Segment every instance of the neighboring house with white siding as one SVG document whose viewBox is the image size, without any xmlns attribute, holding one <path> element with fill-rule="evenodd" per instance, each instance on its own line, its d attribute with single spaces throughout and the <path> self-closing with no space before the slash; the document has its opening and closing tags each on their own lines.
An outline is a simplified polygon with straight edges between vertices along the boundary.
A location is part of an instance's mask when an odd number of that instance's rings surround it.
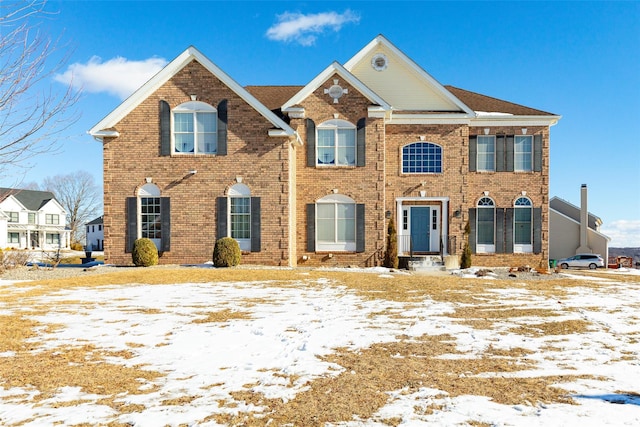
<svg viewBox="0 0 640 427">
<path fill-rule="evenodd" d="M 104 242 L 103 219 L 103 215 L 86 224 L 86 250 L 91 251 L 104 251 Z"/>
<path fill-rule="evenodd" d="M 51 192 L 6 188 L 0 188 L 0 248 L 53 250 L 69 248 L 70 240 L 70 231 L 66 227 L 66 211 Z"/>
</svg>

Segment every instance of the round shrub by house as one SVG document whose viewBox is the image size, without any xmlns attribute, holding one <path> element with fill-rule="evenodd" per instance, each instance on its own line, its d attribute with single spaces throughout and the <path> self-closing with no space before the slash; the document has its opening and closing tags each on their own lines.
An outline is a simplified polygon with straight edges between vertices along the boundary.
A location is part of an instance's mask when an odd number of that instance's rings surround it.
<svg viewBox="0 0 640 427">
<path fill-rule="evenodd" d="M 134 241 L 132 251 L 132 260 L 134 265 L 146 267 L 156 265 L 158 264 L 158 251 L 156 246 L 150 239 L 146 238 L 140 238 Z"/>
<path fill-rule="evenodd" d="M 217 240 L 215 244 L 213 256 L 213 262 L 216 267 L 229 267 L 239 265 L 241 258 L 241 251 L 238 243 L 235 239 L 228 237 L 224 237 Z"/>
</svg>

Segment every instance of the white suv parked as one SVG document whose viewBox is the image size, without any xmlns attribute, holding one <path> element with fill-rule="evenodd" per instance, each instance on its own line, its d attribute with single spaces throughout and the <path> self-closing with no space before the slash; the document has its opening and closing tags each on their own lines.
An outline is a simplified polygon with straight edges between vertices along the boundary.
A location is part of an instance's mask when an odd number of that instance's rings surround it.
<svg viewBox="0 0 640 427">
<path fill-rule="evenodd" d="M 599 268 L 603 268 L 605 265 L 603 258 L 598 254 L 578 254 L 574 256 L 556 261 L 558 265 L 563 269 L 567 269 L 570 267 L 578 267 L 594 269 Z"/>
</svg>

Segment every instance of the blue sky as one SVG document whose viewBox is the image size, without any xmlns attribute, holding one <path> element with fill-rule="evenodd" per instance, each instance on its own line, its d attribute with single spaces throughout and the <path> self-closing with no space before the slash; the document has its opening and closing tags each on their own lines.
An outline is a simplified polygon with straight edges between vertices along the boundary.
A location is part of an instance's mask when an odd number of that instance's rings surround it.
<svg viewBox="0 0 640 427">
<path fill-rule="evenodd" d="M 634 129 L 640 124 L 640 2 L 401 2 L 383 1 L 349 2 L 284 1 L 276 2 L 50 1 L 46 9 L 58 12 L 40 21 L 40 30 L 64 41 L 69 58 L 51 86 L 60 89 L 71 74 L 84 93 L 78 107 L 82 117 L 62 138 L 59 154 L 35 159 L 23 182 L 42 182 L 43 178 L 85 169 L 93 174 L 99 184 L 102 179 L 101 145 L 85 133 L 163 65 L 193 45 L 242 85 L 305 85 L 334 60 L 343 64 L 377 35 L 381 33 L 440 82 L 561 115 L 562 119 L 551 131 L 551 194 L 579 206 L 581 183 L 589 187 L 589 210 L 604 220 L 602 231 L 613 239 L 610 246 L 640 246 L 640 145 Z M 7 171 L 0 185 L 13 185 L 20 171 Z"/>
</svg>

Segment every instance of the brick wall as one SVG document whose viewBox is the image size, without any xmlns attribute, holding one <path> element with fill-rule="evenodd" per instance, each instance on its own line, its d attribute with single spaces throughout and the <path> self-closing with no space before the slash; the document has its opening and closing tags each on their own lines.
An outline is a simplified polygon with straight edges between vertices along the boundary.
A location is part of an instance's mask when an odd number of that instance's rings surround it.
<svg viewBox="0 0 640 427">
<path fill-rule="evenodd" d="M 162 197 L 171 197 L 171 250 L 160 255 L 160 264 L 211 261 L 216 235 L 216 198 L 225 195 L 238 176 L 251 189 L 251 195 L 261 197 L 262 252 L 243 254 L 243 263 L 284 264 L 288 263 L 288 209 L 290 144 L 287 138 L 273 138 L 268 136 L 268 130 L 274 126 L 197 62 L 193 61 L 138 106 L 114 127 L 121 136 L 104 140 L 104 167 L 105 261 L 117 264 L 131 264 L 131 255 L 125 252 L 126 236 L 126 198 L 134 196 L 147 177 L 160 188 Z M 160 156 L 159 121 L 159 100 L 166 100 L 172 108 L 191 99 L 192 94 L 197 95 L 197 99 L 215 106 L 223 99 L 228 99 L 228 156 L 199 155 Z M 194 176 L 188 173 L 192 170 L 198 170 Z"/>
<path fill-rule="evenodd" d="M 386 229 L 384 216 L 384 125 L 381 119 L 366 118 L 366 163 L 364 167 L 347 166 L 307 167 L 306 138 L 306 125 L 304 119 L 294 119 L 291 124 L 298 132 L 305 142 L 305 146 L 298 149 L 296 160 L 296 181 L 297 201 L 296 218 L 297 226 L 296 241 L 298 265 L 378 265 L 380 252 L 383 248 Z M 329 253 L 315 252 L 307 252 L 306 205 L 333 193 L 334 188 L 340 194 L 350 197 L 357 203 L 365 203 L 365 250 L 361 253 L 334 253 L 329 258 Z M 368 106 L 372 103 L 337 75 L 333 75 L 300 105 L 305 108 L 305 117 L 313 120 L 317 126 L 325 121 L 334 119 L 334 115 L 355 125 L 359 119 L 368 116 Z M 332 85 L 334 79 L 338 79 L 341 87 L 348 90 L 336 104 L 324 90 Z"/>
</svg>

